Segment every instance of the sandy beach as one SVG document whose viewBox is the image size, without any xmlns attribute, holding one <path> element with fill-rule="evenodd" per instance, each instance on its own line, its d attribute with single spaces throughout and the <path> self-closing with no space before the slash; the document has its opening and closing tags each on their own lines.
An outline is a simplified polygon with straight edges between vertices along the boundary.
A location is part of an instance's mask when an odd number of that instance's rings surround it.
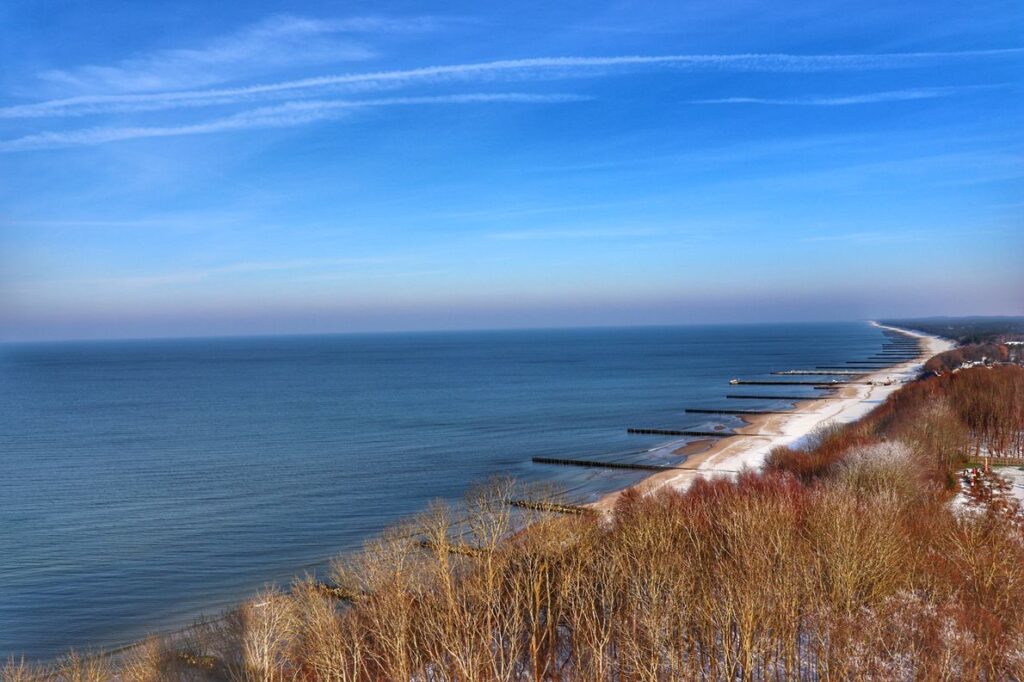
<svg viewBox="0 0 1024 682">
<path fill-rule="evenodd" d="M 903 384 L 917 375 L 923 363 L 936 354 L 949 350 L 955 345 L 952 341 L 910 330 L 871 323 L 875 326 L 922 340 L 922 351 L 917 359 L 861 375 L 857 380 L 870 383 L 845 385 L 825 399 L 815 399 L 798 402 L 792 411 L 781 414 L 746 417 L 747 424 L 737 429 L 736 436 L 713 441 L 696 441 L 683 444 L 673 442 L 656 449 L 688 457 L 676 470 L 657 473 L 628 488 L 608 494 L 590 506 L 601 511 L 610 511 L 623 491 L 630 489 L 651 493 L 666 486 L 683 491 L 696 479 L 720 476 L 734 476 L 741 471 L 760 469 L 770 451 L 776 447 L 796 444 L 819 427 L 832 423 L 847 423 L 857 420 L 869 412 Z"/>
</svg>

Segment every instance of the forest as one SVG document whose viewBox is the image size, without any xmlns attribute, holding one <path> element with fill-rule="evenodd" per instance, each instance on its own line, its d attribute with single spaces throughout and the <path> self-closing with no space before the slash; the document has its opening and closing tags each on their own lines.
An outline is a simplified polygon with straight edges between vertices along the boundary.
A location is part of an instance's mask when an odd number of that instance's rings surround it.
<svg viewBox="0 0 1024 682">
<path fill-rule="evenodd" d="M 954 340 L 960 345 L 1004 342 L 1008 340 L 1024 340 L 1024 317 L 1016 316 L 975 316 L 971 317 L 934 317 L 883 321 L 882 324 L 920 331 L 929 334 L 940 336 Z"/>
</svg>

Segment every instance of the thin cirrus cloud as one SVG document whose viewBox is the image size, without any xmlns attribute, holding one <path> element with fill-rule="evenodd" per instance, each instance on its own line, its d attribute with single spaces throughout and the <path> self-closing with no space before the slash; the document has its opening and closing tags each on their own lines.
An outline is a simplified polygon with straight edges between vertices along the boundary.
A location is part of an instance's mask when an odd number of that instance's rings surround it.
<svg viewBox="0 0 1024 682">
<path fill-rule="evenodd" d="M 336 62 L 365 60 L 376 56 L 376 52 L 359 41 L 358 37 L 368 34 L 395 33 L 431 30 L 437 22 L 430 18 L 390 19 L 375 17 L 324 20 L 292 16 L 274 16 L 230 34 L 213 39 L 202 45 L 191 48 L 162 50 L 122 60 L 111 65 L 85 65 L 69 69 L 49 70 L 38 75 L 42 80 L 61 89 L 93 94 L 158 91 L 206 86 L 279 68 L 309 66 Z"/>
<path fill-rule="evenodd" d="M 231 88 L 198 89 L 126 94 L 92 94 L 0 108 L 0 119 L 76 116 L 99 113 L 165 110 L 186 107 L 221 105 L 286 96 L 310 96 L 323 90 L 361 92 L 455 81 L 489 80 L 502 77 L 512 80 L 561 79 L 600 75 L 616 70 L 663 69 L 746 72 L 803 73 L 913 68 L 966 60 L 1009 57 L 1024 53 L 1024 48 L 1001 49 L 945 52 L 809 55 L 779 54 L 730 54 L 587 57 L 549 57 L 503 60 L 386 71 L 321 76 Z"/>
<path fill-rule="evenodd" d="M 856 232 L 809 236 L 798 239 L 804 243 L 842 243 L 871 244 L 894 243 L 906 243 L 926 240 L 931 235 L 918 231 L 895 232 L 891 231 L 861 231 Z"/>
<path fill-rule="evenodd" d="M 981 85 L 977 86 L 921 88 L 878 92 L 844 96 L 818 96 L 787 98 L 736 97 L 690 100 L 694 104 L 743 104 L 789 106 L 844 106 L 919 100 L 949 97 L 974 91 L 1005 87 L 1001 85 Z"/>
<path fill-rule="evenodd" d="M 546 104 L 586 101 L 586 97 L 568 94 L 492 93 L 469 93 L 464 94 L 412 97 L 398 97 L 363 100 L 308 100 L 258 108 L 219 118 L 191 124 L 172 126 L 149 126 L 99 127 L 68 131 L 45 132 L 0 142 L 0 153 L 96 145 L 133 139 L 197 135 L 239 130 L 294 127 L 337 117 L 347 112 L 362 109 L 392 106 L 485 104 L 492 103 Z"/>
<path fill-rule="evenodd" d="M 664 231 L 654 228 L 581 228 L 577 229 L 534 229 L 496 232 L 486 235 L 492 239 L 510 241 L 553 240 L 566 239 L 619 239 L 661 235 Z"/>
<path fill-rule="evenodd" d="M 400 259 L 392 258 L 319 258 L 279 261 L 267 261 L 239 262 L 203 268 L 145 275 L 100 279 L 78 280 L 62 284 L 80 286 L 155 287 L 193 283 L 221 277 L 261 273 L 306 271 L 314 269 L 355 268 L 377 267 L 394 263 Z"/>
</svg>

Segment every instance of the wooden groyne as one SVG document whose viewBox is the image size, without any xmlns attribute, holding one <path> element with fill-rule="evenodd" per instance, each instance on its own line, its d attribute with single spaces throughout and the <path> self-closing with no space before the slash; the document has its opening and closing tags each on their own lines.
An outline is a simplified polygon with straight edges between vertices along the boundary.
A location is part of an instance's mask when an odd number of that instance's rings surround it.
<svg viewBox="0 0 1024 682">
<path fill-rule="evenodd" d="M 830 388 L 834 386 L 855 382 L 844 381 L 818 382 L 792 381 L 774 381 L 752 380 L 732 380 L 729 384 L 738 385 L 766 385 L 770 386 L 777 385 L 789 385 L 806 386 L 818 388 Z"/>
<path fill-rule="evenodd" d="M 724 398 L 731 399 L 746 399 L 769 400 L 786 400 L 797 401 L 814 400 L 837 399 L 833 396 L 817 395 L 809 396 L 791 396 L 769 395 L 751 395 L 727 394 Z"/>
<path fill-rule="evenodd" d="M 744 415 L 760 415 L 783 414 L 789 414 L 789 411 L 753 410 L 734 409 L 686 408 L 685 413 L 704 414 Z"/>
<path fill-rule="evenodd" d="M 581 515 L 593 513 L 593 510 L 587 507 L 575 505 L 525 499 L 515 499 L 508 502 L 512 506 L 527 509 L 556 513 Z"/>
<path fill-rule="evenodd" d="M 675 430 L 671 429 L 632 427 L 627 429 L 627 433 L 638 435 L 658 435 L 681 436 L 713 437 L 724 438 L 739 435 L 731 432 L 719 431 Z"/>
<path fill-rule="evenodd" d="M 545 464 L 601 468 L 636 470 L 651 471 L 664 471 L 677 470 L 678 467 L 659 465 L 638 463 L 608 462 L 593 460 L 570 458 L 533 457 L 532 462 L 540 464 Z"/>
<path fill-rule="evenodd" d="M 772 375 L 781 376 L 846 376 L 853 377 L 865 375 L 867 372 L 853 369 L 848 370 L 788 370 L 772 372 Z"/>
</svg>

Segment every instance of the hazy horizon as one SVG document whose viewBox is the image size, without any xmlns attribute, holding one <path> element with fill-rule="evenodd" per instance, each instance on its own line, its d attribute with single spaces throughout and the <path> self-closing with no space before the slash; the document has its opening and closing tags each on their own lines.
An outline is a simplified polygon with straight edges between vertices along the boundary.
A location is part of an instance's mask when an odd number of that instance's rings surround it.
<svg viewBox="0 0 1024 682">
<path fill-rule="evenodd" d="M 482 7 L 472 3 L 309 3 L 301 9 L 276 1 L 217 6 L 192 1 L 164 6 L 101 0 L 92 3 L 12 2 L 0 8 L 0 267 L 0 341 L 177 337 L 842 320 L 941 315 L 1024 315 L 1024 40 L 1024 6 L 999 0 L 968 6 L 946 0 L 866 8 L 843 0 L 759 7 L 734 3 L 564 3 Z"/>
<path fill-rule="evenodd" d="M 627 324 L 601 323 L 589 324 L 497 326 L 477 327 L 468 326 L 403 328 L 380 328 L 357 330 L 345 330 L 275 331 L 244 333 L 198 334 L 174 333 L 162 335 L 145 334 L 116 336 L 83 336 L 79 337 L 0 339 L 0 345 L 82 343 L 101 342 L 223 340 L 348 336 L 384 336 L 452 334 L 482 334 L 508 332 L 541 332 L 613 330 L 736 327 L 794 326 L 845 323 L 861 323 L 916 322 L 940 320 L 960 321 L 971 319 L 1017 319 L 1024 320 L 1024 316 L 994 314 L 954 316 L 939 315 L 917 316 L 878 316 L 867 318 L 740 320 L 730 320 Z"/>
</svg>

